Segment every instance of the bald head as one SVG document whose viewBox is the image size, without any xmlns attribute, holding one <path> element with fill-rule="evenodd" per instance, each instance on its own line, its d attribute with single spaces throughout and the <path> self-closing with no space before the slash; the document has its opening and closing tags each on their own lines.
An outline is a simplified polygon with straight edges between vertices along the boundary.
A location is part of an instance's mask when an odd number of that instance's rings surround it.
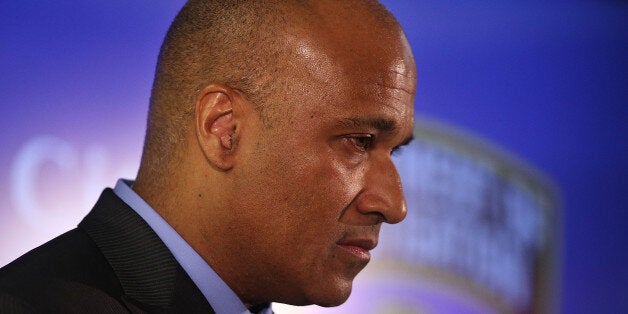
<svg viewBox="0 0 628 314">
<path fill-rule="evenodd" d="M 368 0 L 266 1 L 193 0 L 186 3 L 169 30 L 160 53 L 152 96 L 144 155 L 134 188 L 212 267 L 245 304 L 252 305 L 272 301 L 294 304 L 339 305 L 349 296 L 353 279 L 369 260 L 368 252 L 376 243 L 381 222 L 396 223 L 405 217 L 405 204 L 399 178 L 391 159 L 391 152 L 411 138 L 413 123 L 413 104 L 416 76 L 414 61 L 406 38 L 393 16 L 377 2 Z"/>
<path fill-rule="evenodd" d="M 195 102 L 201 89 L 211 83 L 224 84 L 241 92 L 255 105 L 266 125 L 271 126 L 283 117 L 271 108 L 285 113 L 290 108 L 284 96 L 302 65 L 294 62 L 294 55 L 307 53 L 305 43 L 313 47 L 326 45 L 331 50 L 341 51 L 337 47 L 344 47 L 346 41 L 366 40 L 385 49 L 391 36 L 399 36 L 400 29 L 394 17 L 378 1 L 291 1 L 191 0 L 186 3 L 174 20 L 163 43 L 159 56 L 151 98 L 145 149 L 142 164 L 151 164 L 150 169 L 166 170 L 168 164 L 177 158 L 176 154 L 185 143 L 185 134 L 190 131 Z M 368 32 L 369 36 L 356 37 L 350 34 L 358 31 Z M 308 66 L 319 67 L 315 62 L 328 62 L 319 58 L 311 61 Z M 344 53 L 360 53 L 360 51 L 344 51 Z"/>
</svg>

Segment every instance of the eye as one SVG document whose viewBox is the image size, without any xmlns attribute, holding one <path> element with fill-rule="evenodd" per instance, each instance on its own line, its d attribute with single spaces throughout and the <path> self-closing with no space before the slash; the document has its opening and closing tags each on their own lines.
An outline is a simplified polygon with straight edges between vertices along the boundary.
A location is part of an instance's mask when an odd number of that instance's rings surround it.
<svg viewBox="0 0 628 314">
<path fill-rule="evenodd" d="M 373 145 L 374 140 L 374 136 L 371 134 L 367 134 L 365 135 L 350 135 L 346 137 L 355 148 L 361 151 L 365 151 L 372 147 Z"/>
</svg>

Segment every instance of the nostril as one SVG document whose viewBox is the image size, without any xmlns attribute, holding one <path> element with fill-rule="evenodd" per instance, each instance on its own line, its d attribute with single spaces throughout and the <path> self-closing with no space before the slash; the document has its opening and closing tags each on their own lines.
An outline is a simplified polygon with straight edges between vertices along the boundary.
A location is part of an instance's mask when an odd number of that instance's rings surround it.
<svg viewBox="0 0 628 314">
<path fill-rule="evenodd" d="M 388 220 L 385 215 L 380 212 L 376 212 L 375 215 L 376 215 L 378 219 L 377 221 L 378 225 L 380 223 L 386 222 L 387 224 Z"/>
</svg>

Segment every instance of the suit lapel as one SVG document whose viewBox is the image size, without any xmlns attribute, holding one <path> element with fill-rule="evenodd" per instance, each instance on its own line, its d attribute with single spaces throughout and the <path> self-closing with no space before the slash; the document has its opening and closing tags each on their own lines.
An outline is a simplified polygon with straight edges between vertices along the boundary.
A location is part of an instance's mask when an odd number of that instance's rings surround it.
<svg viewBox="0 0 628 314">
<path fill-rule="evenodd" d="M 106 189 L 103 193 L 93 209 L 78 226 L 86 231 L 102 252 L 117 276 L 124 291 L 123 302 L 134 312 L 133 306 L 149 312 L 173 312 L 214 313 L 209 304 L 187 274 L 176 261 L 168 249 L 143 219 L 138 215 L 110 189 Z"/>
</svg>

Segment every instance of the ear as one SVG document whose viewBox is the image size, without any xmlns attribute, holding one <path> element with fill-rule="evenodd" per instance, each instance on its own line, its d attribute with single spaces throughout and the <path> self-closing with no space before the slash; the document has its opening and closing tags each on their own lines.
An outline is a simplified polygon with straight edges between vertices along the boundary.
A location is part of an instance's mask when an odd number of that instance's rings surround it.
<svg viewBox="0 0 628 314">
<path fill-rule="evenodd" d="M 208 161 L 215 167 L 224 171 L 231 169 L 233 166 L 233 153 L 235 149 L 236 137 L 238 131 L 233 112 L 234 91 L 222 85 L 212 84 L 206 87 L 201 91 L 196 106 L 196 134 L 200 147 Z"/>
</svg>

